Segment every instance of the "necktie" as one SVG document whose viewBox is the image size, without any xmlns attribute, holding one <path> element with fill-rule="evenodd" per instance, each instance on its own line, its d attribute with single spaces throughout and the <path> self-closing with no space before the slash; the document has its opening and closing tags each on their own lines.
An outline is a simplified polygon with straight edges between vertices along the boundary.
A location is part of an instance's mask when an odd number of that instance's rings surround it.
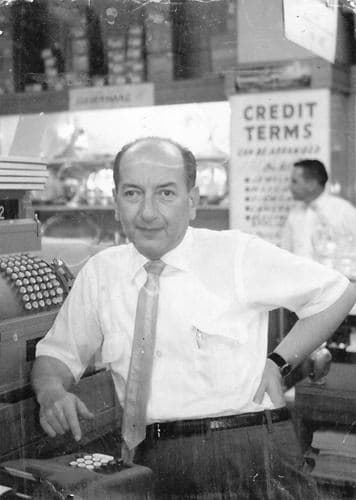
<svg viewBox="0 0 356 500">
<path fill-rule="evenodd" d="M 131 358 L 126 388 L 126 392 L 122 425 L 122 436 L 131 459 L 134 449 L 139 443 L 145 439 L 146 433 L 146 412 L 151 383 L 151 378 L 155 340 L 159 290 L 159 277 L 165 265 L 161 260 L 147 262 L 144 267 L 147 272 L 147 280 L 139 292 L 135 322 L 134 334 Z"/>
</svg>

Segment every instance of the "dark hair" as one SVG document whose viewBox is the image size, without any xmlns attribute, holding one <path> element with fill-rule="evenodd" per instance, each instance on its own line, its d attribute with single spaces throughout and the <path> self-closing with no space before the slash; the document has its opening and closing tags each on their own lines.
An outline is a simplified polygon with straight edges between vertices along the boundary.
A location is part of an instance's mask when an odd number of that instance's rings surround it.
<svg viewBox="0 0 356 500">
<path fill-rule="evenodd" d="M 324 165 L 322 162 L 316 159 L 305 159 L 294 163 L 294 167 L 298 167 L 303 169 L 303 175 L 305 179 L 316 179 L 323 188 L 328 180 L 328 174 Z"/>
<path fill-rule="evenodd" d="M 180 144 L 168 138 L 156 137 L 144 137 L 135 140 L 123 146 L 116 156 L 114 161 L 113 168 L 113 173 L 115 188 L 117 188 L 119 183 L 119 177 L 120 163 L 123 156 L 129 149 L 139 143 L 151 140 L 158 143 L 165 142 L 174 146 L 181 152 L 183 160 L 186 178 L 186 182 L 188 190 L 195 186 L 196 178 L 197 163 L 194 155 L 189 149 L 184 147 Z"/>
</svg>

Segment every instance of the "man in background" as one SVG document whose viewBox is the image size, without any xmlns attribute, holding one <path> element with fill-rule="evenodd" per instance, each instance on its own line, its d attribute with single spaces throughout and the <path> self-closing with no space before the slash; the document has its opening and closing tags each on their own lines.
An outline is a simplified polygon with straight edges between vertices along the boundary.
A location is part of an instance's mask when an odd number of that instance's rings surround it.
<svg viewBox="0 0 356 500">
<path fill-rule="evenodd" d="M 293 198 L 298 203 L 290 210 L 282 235 L 281 246 L 286 249 L 298 255 L 318 259 L 318 249 L 323 252 L 322 246 L 324 245 L 324 252 L 336 250 L 336 246 L 352 247 L 352 244 L 356 244 L 356 210 L 349 202 L 326 191 L 326 184 L 328 180 L 328 175 L 323 163 L 315 159 L 305 159 L 295 163 L 291 175 L 290 188 Z"/>
</svg>

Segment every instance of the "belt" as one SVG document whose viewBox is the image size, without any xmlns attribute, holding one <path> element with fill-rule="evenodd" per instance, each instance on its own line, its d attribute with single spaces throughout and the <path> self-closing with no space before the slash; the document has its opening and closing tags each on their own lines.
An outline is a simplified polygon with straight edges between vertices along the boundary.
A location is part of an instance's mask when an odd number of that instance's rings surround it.
<svg viewBox="0 0 356 500">
<path fill-rule="evenodd" d="M 281 407 L 281 408 L 237 415 L 225 416 L 213 418 L 196 419 L 156 423 L 146 426 L 146 439 L 150 440 L 175 438 L 181 436 L 187 436 L 195 434 L 205 434 L 211 431 L 217 431 L 273 423 L 289 420 L 290 414 L 287 407 Z"/>
</svg>

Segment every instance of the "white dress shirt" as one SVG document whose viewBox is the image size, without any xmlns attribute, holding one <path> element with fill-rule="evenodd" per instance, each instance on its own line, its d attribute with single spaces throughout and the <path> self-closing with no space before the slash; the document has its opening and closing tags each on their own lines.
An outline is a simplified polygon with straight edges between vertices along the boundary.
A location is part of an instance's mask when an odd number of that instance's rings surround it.
<svg viewBox="0 0 356 500">
<path fill-rule="evenodd" d="M 161 276 L 155 352 L 150 399 L 148 405 L 148 422 L 162 421 L 257 411 L 272 405 L 267 394 L 261 406 L 251 401 L 260 382 L 266 359 L 268 311 L 281 306 L 291 309 L 302 318 L 323 311 L 342 294 L 348 285 L 348 280 L 340 274 L 310 260 L 297 257 L 258 238 L 238 231 L 216 231 L 189 228 L 182 242 L 161 258 L 167 264 Z M 100 347 L 103 361 L 109 364 L 119 399 L 123 402 L 130 359 L 136 307 L 139 290 L 147 278 L 143 265 L 148 261 L 131 244 L 109 248 L 92 257 L 77 276 L 72 289 L 47 336 L 37 344 L 37 354 L 56 357 L 68 366 L 77 381 L 80 377 L 93 353 Z"/>
<path fill-rule="evenodd" d="M 356 209 L 348 201 L 324 192 L 309 204 L 302 202 L 297 202 L 290 212 L 283 230 L 281 241 L 281 246 L 286 249 L 298 255 L 318 259 L 315 246 L 322 235 L 318 235 L 318 228 L 321 232 L 323 226 L 336 238 L 351 238 L 356 245 Z"/>
</svg>

